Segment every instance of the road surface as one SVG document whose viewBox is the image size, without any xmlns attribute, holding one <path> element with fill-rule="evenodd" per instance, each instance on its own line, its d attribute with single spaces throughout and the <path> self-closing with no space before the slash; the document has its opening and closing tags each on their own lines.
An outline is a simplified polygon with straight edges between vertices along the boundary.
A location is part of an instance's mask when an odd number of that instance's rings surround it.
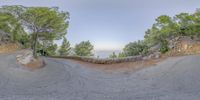
<svg viewBox="0 0 200 100">
<path fill-rule="evenodd" d="M 134 72 L 130 71 L 126 72 L 112 73 L 108 73 L 101 70 L 93 69 L 86 67 L 74 62 L 63 59 L 44 58 L 47 64 L 43 69 L 32 71 L 26 70 L 20 67 L 16 62 L 15 54 L 10 55 L 6 54 L 0 54 L 0 100 L 200 100 L 200 55 L 177 57 L 169 58 L 161 62 L 155 66 L 150 67 Z"/>
</svg>

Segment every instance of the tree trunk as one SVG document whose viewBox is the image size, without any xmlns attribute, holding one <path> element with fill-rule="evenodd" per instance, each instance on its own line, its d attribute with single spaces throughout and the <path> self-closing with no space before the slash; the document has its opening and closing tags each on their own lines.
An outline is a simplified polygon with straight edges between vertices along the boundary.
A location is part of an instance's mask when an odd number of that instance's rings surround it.
<svg viewBox="0 0 200 100">
<path fill-rule="evenodd" d="M 36 32 L 37 33 L 33 33 L 35 34 L 33 40 L 34 44 L 33 45 L 33 54 L 34 58 L 37 58 L 37 43 L 38 33 Z"/>
</svg>

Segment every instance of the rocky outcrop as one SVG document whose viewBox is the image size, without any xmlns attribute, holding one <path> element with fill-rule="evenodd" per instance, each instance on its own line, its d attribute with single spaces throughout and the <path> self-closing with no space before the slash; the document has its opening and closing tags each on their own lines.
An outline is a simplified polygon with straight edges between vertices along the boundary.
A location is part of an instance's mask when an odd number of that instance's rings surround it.
<svg viewBox="0 0 200 100">
<path fill-rule="evenodd" d="M 19 63 L 24 65 L 34 61 L 36 61 L 36 60 L 33 56 L 33 54 L 31 50 L 26 50 L 22 53 L 24 54 L 17 55 L 16 58 Z"/>
<path fill-rule="evenodd" d="M 173 47 L 170 51 L 165 54 L 168 56 L 172 56 L 183 55 L 198 54 L 200 53 L 200 43 L 199 38 L 195 37 L 181 36 L 182 37 L 178 37 L 174 39 L 169 42 L 170 45 L 169 46 Z"/>
<path fill-rule="evenodd" d="M 41 59 L 35 59 L 33 56 L 32 50 L 25 50 L 23 53 L 16 56 L 17 62 L 22 65 L 26 68 L 31 69 L 32 70 L 41 68 L 45 66 L 45 62 Z"/>
</svg>

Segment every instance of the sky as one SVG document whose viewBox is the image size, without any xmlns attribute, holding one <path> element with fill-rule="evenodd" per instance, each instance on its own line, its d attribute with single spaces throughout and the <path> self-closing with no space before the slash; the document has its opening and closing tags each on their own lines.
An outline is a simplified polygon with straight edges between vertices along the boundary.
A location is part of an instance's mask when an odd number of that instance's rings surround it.
<svg viewBox="0 0 200 100">
<path fill-rule="evenodd" d="M 0 0 L 0 5 L 15 5 L 32 6 L 36 6 L 59 7 L 63 11 L 67 11 L 70 13 L 69 26 L 68 31 L 66 37 L 70 42 L 72 46 L 81 42 L 81 41 L 85 41 L 89 40 L 94 46 L 94 50 L 121 50 L 124 46 L 130 42 L 136 41 L 140 39 L 143 39 L 145 31 L 149 28 L 151 28 L 151 25 L 155 22 L 155 18 L 161 15 L 166 15 L 173 16 L 179 13 L 184 12 L 192 13 L 197 9 L 195 8 L 200 8 L 200 0 Z M 63 42 L 60 40 L 55 42 L 59 44 Z"/>
</svg>

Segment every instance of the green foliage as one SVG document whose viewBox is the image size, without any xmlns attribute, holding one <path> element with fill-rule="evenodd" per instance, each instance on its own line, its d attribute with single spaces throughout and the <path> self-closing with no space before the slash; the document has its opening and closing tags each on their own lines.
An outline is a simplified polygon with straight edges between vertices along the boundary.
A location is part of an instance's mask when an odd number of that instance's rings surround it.
<svg viewBox="0 0 200 100">
<path fill-rule="evenodd" d="M 39 7 L 28 7 L 24 13 L 22 14 L 22 18 L 24 22 L 24 25 L 29 29 L 27 30 L 31 31 L 31 38 L 33 45 L 32 43 L 34 57 L 37 57 L 37 52 L 36 54 L 37 49 L 37 45 L 38 41 L 47 40 L 51 41 L 56 39 L 60 39 L 62 37 L 66 34 L 66 30 L 68 26 L 68 24 L 67 20 L 69 17 L 68 13 L 64 12 L 59 12 L 57 8 Z"/>
<path fill-rule="evenodd" d="M 118 54 L 118 58 L 122 58 L 127 56 L 122 52 Z"/>
<path fill-rule="evenodd" d="M 19 39 L 20 41 L 23 37 L 22 36 L 26 34 L 22 26 L 21 19 L 20 21 L 20 16 L 21 12 L 23 12 L 22 6 L 2 6 L 0 9 L 0 30 L 5 32 L 9 35 L 6 35 L 9 37 L 9 41 L 19 42 Z"/>
<path fill-rule="evenodd" d="M 153 24 L 152 28 L 147 30 L 145 34 L 145 40 L 149 45 L 153 45 L 165 40 L 168 38 L 171 38 L 169 37 L 177 35 L 178 25 L 177 26 L 176 22 L 174 22 L 172 18 L 166 15 L 161 15 L 163 16 L 159 16 L 156 20 L 156 23 Z"/>
<path fill-rule="evenodd" d="M 17 19 L 12 15 L 8 13 L 2 12 L 0 12 L 0 23 L 1 21 L 0 26 L 0 30 L 6 33 L 6 34 L 3 35 L 1 32 L 1 40 L 6 37 L 10 40 L 8 41 L 12 41 L 16 42 L 19 41 L 22 37 L 22 35 L 26 34 L 23 29 L 21 25 Z"/>
<path fill-rule="evenodd" d="M 46 49 L 47 55 L 52 56 L 56 55 L 56 51 L 58 46 L 56 45 L 58 44 L 52 44 L 54 43 L 50 44 L 49 47 L 48 45 Z"/>
<path fill-rule="evenodd" d="M 69 41 L 67 41 L 67 40 L 64 36 L 63 42 L 59 50 L 60 57 L 61 56 L 66 56 L 70 54 L 70 51 L 71 49 Z"/>
<path fill-rule="evenodd" d="M 174 19 L 177 23 L 178 27 L 179 30 L 177 31 L 179 35 L 184 35 L 182 36 L 187 35 L 194 35 L 195 34 L 193 30 L 193 23 L 192 19 L 193 21 L 192 15 L 191 15 L 187 13 L 181 13 L 179 14 L 174 17 Z"/>
<path fill-rule="evenodd" d="M 148 46 L 143 42 L 145 41 L 138 41 L 136 42 L 131 42 L 125 46 L 124 50 L 123 48 L 123 53 L 125 56 L 129 56 L 142 55 L 148 53 Z"/>
<path fill-rule="evenodd" d="M 162 41 L 161 43 L 161 47 L 159 51 L 162 53 L 165 53 L 169 50 L 168 43 L 167 41 Z"/>
<path fill-rule="evenodd" d="M 190 36 L 195 37 L 195 36 L 199 37 L 200 35 L 200 11 L 198 8 L 195 13 L 191 14 L 186 13 L 182 13 L 178 14 L 172 18 L 166 15 L 159 16 L 156 20 L 156 21 L 153 25 L 151 29 L 148 29 L 145 33 L 145 37 L 144 35 L 145 40 L 144 40 L 147 44 L 150 47 L 155 45 L 161 43 L 160 52 L 164 53 L 168 51 L 169 50 L 168 43 L 169 40 L 178 36 Z"/>
<path fill-rule="evenodd" d="M 68 26 L 69 13 L 67 12 L 59 11 L 57 7 L 51 7 L 53 8 L 45 7 L 33 7 L 13 6 L 2 6 L 0 9 L 0 29 L 1 33 L 6 33 L 6 35 L 4 34 L 0 34 L 1 39 L 6 37 L 11 41 L 19 42 L 19 43 L 23 44 L 25 48 L 27 48 L 31 46 L 33 50 L 34 57 L 38 57 L 36 52 L 38 48 L 37 44 L 42 42 L 43 41 L 48 41 L 50 42 L 54 40 L 61 39 L 66 33 Z M 48 48 L 55 49 L 56 47 L 57 46 L 52 44 L 48 46 Z M 54 54 L 50 49 L 49 54 Z M 24 31 L 25 29 L 28 33 L 28 34 Z"/>
<path fill-rule="evenodd" d="M 58 46 L 56 46 L 58 45 L 52 42 L 54 41 L 46 41 L 48 40 L 41 42 L 43 43 L 38 43 L 37 48 L 38 48 L 37 53 L 38 53 L 43 56 L 52 56 L 56 55 L 56 51 Z"/>
<path fill-rule="evenodd" d="M 88 41 L 84 41 L 78 44 L 76 44 L 74 49 L 75 55 L 80 56 L 93 56 L 92 52 L 93 48 L 93 45 Z"/>
<path fill-rule="evenodd" d="M 109 54 L 109 58 L 117 58 L 117 56 L 114 51 L 110 56 Z"/>
<path fill-rule="evenodd" d="M 30 7 L 23 13 L 22 17 L 25 23 L 25 24 L 29 30 L 31 30 L 33 34 L 38 34 L 39 39 L 51 40 L 55 39 L 59 39 L 66 34 L 66 30 L 68 26 L 68 22 L 67 20 L 69 17 L 68 13 L 64 12 L 61 12 L 57 10 L 59 9 L 44 7 Z"/>
<path fill-rule="evenodd" d="M 23 44 L 21 45 L 25 48 L 30 48 L 31 46 L 30 36 L 28 34 L 25 34 L 21 35 L 20 39 L 17 41 L 21 44 Z"/>
</svg>

